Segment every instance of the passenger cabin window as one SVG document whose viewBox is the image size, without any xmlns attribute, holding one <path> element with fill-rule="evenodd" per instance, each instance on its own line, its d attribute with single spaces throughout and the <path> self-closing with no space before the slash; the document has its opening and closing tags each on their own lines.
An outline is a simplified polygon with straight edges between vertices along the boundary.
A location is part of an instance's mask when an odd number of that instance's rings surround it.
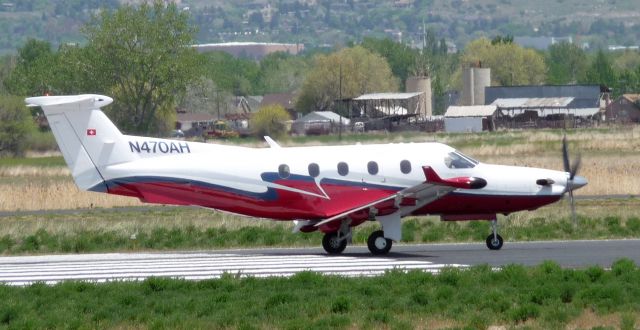
<svg viewBox="0 0 640 330">
<path fill-rule="evenodd" d="M 447 155 L 444 160 L 445 164 L 448 168 L 454 169 L 471 168 L 475 167 L 479 162 L 461 153 L 456 151 L 457 152 L 452 152 Z"/>
<path fill-rule="evenodd" d="M 308 172 L 311 177 L 318 177 L 319 175 L 320 170 L 319 169 L 319 165 L 315 163 L 312 163 L 308 165 Z"/>
<path fill-rule="evenodd" d="M 411 170 L 412 170 L 410 161 L 406 160 L 402 160 L 400 163 L 400 169 L 402 173 L 407 174 L 411 172 Z"/>
<path fill-rule="evenodd" d="M 378 164 L 374 161 L 370 161 L 367 165 L 368 173 L 372 175 L 376 175 L 379 171 L 379 169 Z"/>
<path fill-rule="evenodd" d="M 338 174 L 342 176 L 346 176 L 348 174 L 349 170 L 348 164 L 344 162 L 340 162 L 337 166 Z"/>
<path fill-rule="evenodd" d="M 290 170 L 288 165 L 284 164 L 283 164 L 279 166 L 278 171 L 280 178 L 285 179 L 289 177 L 290 175 Z"/>
</svg>

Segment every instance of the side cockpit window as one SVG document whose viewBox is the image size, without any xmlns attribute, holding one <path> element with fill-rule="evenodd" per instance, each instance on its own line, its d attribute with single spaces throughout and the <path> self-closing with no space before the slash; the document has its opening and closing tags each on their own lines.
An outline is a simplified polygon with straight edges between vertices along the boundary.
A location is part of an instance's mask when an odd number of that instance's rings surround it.
<svg viewBox="0 0 640 330">
<path fill-rule="evenodd" d="M 479 162 L 461 153 L 456 151 L 457 152 L 451 152 L 445 157 L 444 161 L 447 167 L 453 169 L 472 168 L 476 166 Z"/>
</svg>

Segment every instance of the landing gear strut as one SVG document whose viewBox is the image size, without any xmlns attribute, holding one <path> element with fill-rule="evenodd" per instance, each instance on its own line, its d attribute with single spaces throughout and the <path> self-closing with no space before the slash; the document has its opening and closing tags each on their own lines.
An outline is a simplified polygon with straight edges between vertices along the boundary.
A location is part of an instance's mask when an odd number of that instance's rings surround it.
<svg viewBox="0 0 640 330">
<path fill-rule="evenodd" d="M 352 221 L 346 219 L 341 222 L 340 227 L 336 232 L 325 233 L 322 242 L 323 247 L 328 254 L 338 254 L 342 253 L 345 249 L 348 243 L 351 243 L 352 234 L 350 225 Z"/>
<path fill-rule="evenodd" d="M 337 232 L 330 233 L 326 233 L 323 238 L 322 243 L 323 247 L 328 254 L 338 254 L 342 253 L 345 249 L 347 245 L 347 240 L 343 238 L 340 239 Z"/>
<path fill-rule="evenodd" d="M 375 255 L 382 255 L 387 254 L 390 250 L 392 246 L 393 241 L 384 237 L 384 233 L 381 229 L 372 233 L 371 233 L 367 241 L 368 248 L 371 253 Z"/>
<path fill-rule="evenodd" d="M 495 220 L 491 220 L 492 232 L 492 234 L 491 234 L 487 237 L 486 242 L 487 247 L 491 250 L 500 250 L 503 245 L 504 241 L 502 237 L 498 234 L 497 233 L 497 220 L 493 219 Z"/>
</svg>

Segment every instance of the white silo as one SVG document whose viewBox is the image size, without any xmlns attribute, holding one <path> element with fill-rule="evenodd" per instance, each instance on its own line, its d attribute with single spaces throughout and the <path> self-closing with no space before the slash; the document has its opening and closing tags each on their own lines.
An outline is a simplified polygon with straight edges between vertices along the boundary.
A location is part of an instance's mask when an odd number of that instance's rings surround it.
<svg viewBox="0 0 640 330">
<path fill-rule="evenodd" d="M 485 101 L 485 87 L 491 86 L 490 68 L 472 67 L 464 68 L 463 75 L 462 105 L 484 105 Z"/>
<path fill-rule="evenodd" d="M 414 109 L 418 109 L 415 112 L 419 113 L 422 116 L 432 116 L 432 98 L 431 81 L 430 77 L 426 76 L 413 76 L 407 78 L 406 83 L 406 92 L 424 92 L 417 100 L 413 100 L 409 102 L 410 112 Z"/>
</svg>

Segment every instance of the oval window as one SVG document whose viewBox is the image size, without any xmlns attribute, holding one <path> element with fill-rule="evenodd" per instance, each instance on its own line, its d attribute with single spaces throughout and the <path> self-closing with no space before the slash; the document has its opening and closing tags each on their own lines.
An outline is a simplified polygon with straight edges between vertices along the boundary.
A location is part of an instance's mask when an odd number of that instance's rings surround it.
<svg viewBox="0 0 640 330">
<path fill-rule="evenodd" d="M 340 162 L 337 166 L 338 173 L 342 176 L 346 176 L 348 174 L 349 170 L 348 164 L 344 162 Z"/>
<path fill-rule="evenodd" d="M 308 165 L 308 172 L 311 177 L 318 177 L 319 175 L 320 170 L 319 169 L 319 165 L 315 163 L 312 163 Z"/>
<path fill-rule="evenodd" d="M 284 164 L 283 164 L 279 166 L 278 171 L 280 178 L 286 179 L 287 178 L 290 176 L 290 170 L 288 165 Z"/>
<path fill-rule="evenodd" d="M 378 164 L 374 161 L 370 161 L 367 165 L 368 173 L 372 175 L 376 175 L 379 171 L 379 169 Z"/>
<path fill-rule="evenodd" d="M 407 160 L 402 160 L 400 163 L 400 169 L 402 173 L 406 174 L 410 173 L 412 169 L 411 168 L 411 163 Z"/>
</svg>

